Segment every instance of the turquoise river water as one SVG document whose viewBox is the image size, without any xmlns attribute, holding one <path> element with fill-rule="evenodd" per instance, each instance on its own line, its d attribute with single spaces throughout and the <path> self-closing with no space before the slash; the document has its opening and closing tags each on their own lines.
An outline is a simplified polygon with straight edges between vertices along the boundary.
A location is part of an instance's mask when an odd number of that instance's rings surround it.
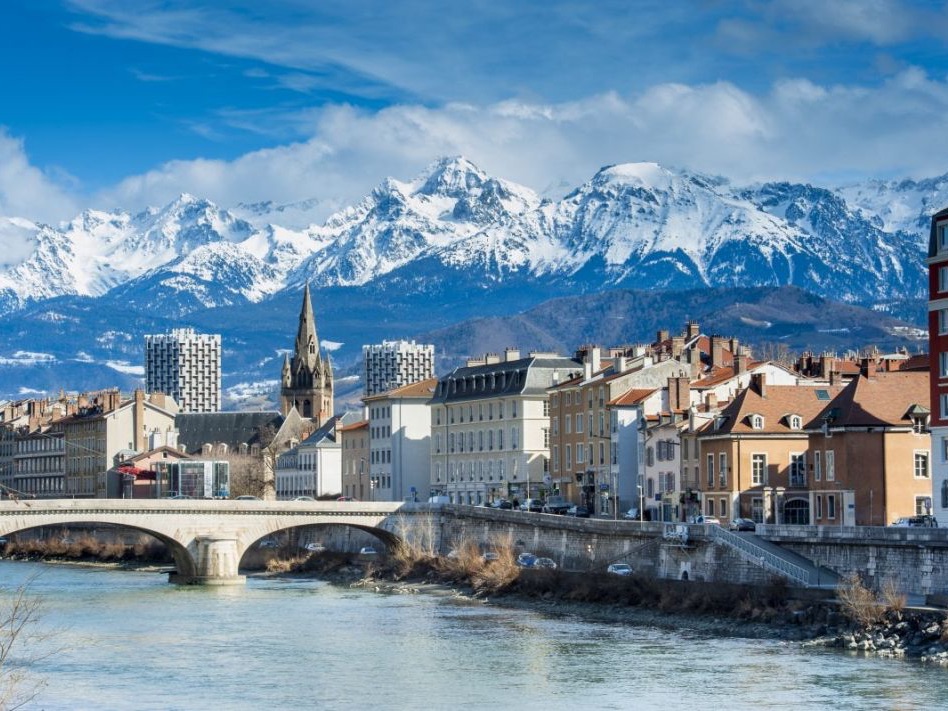
<svg viewBox="0 0 948 711">
<path fill-rule="evenodd" d="M 47 684 L 29 708 L 53 710 L 114 709 L 500 709 L 852 709 L 948 709 L 948 671 L 911 662 L 859 657 L 832 651 L 805 650 L 792 643 L 701 636 L 685 629 L 673 633 L 648 627 L 589 622 L 577 617 L 552 617 L 500 606 L 461 603 L 433 595 L 385 595 L 339 588 L 316 580 L 250 578 L 245 586 L 225 588 L 180 588 L 168 584 L 163 574 L 1 561 L 0 586 L 8 589 L 26 580 L 44 602 L 42 623 L 63 650 L 28 669 Z"/>
</svg>

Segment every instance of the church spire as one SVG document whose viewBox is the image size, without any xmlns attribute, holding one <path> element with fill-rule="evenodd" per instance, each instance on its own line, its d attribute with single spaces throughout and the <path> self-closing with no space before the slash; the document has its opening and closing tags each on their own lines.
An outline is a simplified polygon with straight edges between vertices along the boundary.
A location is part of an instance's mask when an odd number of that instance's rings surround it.
<svg viewBox="0 0 948 711">
<path fill-rule="evenodd" d="M 313 370 L 318 367 L 320 360 L 319 347 L 308 282 L 304 289 L 304 297 L 299 319 L 299 324 L 295 347 L 296 362 L 305 364 L 308 369 Z"/>
</svg>

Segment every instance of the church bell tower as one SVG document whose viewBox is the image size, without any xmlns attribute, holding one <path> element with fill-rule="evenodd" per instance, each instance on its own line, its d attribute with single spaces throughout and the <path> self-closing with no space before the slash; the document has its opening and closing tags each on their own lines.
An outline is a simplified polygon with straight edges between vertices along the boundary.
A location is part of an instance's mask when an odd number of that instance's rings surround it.
<svg viewBox="0 0 948 711">
<path fill-rule="evenodd" d="M 321 355 L 308 283 L 304 289 L 303 303 L 300 314 L 294 354 L 292 358 L 285 356 L 282 371 L 281 384 L 281 411 L 284 416 L 295 406 L 301 418 L 312 420 L 318 427 L 327 422 L 333 413 L 333 379 L 331 363 L 328 357 L 324 360 Z"/>
</svg>

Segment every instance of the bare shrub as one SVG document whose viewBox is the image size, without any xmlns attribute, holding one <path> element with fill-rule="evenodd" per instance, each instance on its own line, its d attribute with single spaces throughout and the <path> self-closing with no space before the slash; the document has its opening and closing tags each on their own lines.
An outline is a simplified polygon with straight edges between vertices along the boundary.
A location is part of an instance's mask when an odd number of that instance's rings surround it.
<svg viewBox="0 0 948 711">
<path fill-rule="evenodd" d="M 884 583 L 881 590 L 881 599 L 886 611 L 902 613 L 907 605 L 907 596 L 898 589 L 896 582 L 892 579 L 887 579 Z"/>
<path fill-rule="evenodd" d="M 33 702 L 46 684 L 45 680 L 31 672 L 37 662 L 61 651 L 49 645 L 54 633 L 40 628 L 42 600 L 29 592 L 30 580 L 15 588 L 0 588 L 0 708 L 9 711 L 26 707 Z"/>
<path fill-rule="evenodd" d="M 468 539 L 456 543 L 450 555 L 437 559 L 436 568 L 445 576 L 453 580 L 471 580 L 485 564 L 478 545 L 475 541 Z"/>
<path fill-rule="evenodd" d="M 497 556 L 495 560 L 484 561 L 482 556 L 479 557 L 479 565 L 471 577 L 472 586 L 479 592 L 494 594 L 507 589 L 519 578 L 520 570 L 516 560 L 516 552 L 512 541 L 508 538 L 494 544 L 493 551 Z"/>
<path fill-rule="evenodd" d="M 278 556 L 269 558 L 266 563 L 266 571 L 269 573 L 286 573 L 299 571 L 303 568 L 308 556 L 298 555 L 286 557 Z"/>
<path fill-rule="evenodd" d="M 844 613 L 850 620 L 865 628 L 867 628 L 880 621 L 884 612 L 884 605 L 880 603 L 873 591 L 865 586 L 858 575 L 854 573 L 843 579 L 837 589 L 837 597 Z"/>
</svg>

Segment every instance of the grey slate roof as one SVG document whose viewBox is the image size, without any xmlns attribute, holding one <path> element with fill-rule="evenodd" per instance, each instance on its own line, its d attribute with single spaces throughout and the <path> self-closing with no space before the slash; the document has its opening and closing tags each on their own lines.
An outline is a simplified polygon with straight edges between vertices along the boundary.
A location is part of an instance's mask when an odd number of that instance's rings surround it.
<svg viewBox="0 0 948 711">
<path fill-rule="evenodd" d="M 252 445 L 259 443 L 259 430 L 263 427 L 270 426 L 275 433 L 285 420 L 280 413 L 275 411 L 257 412 L 179 413 L 175 418 L 175 426 L 179 433 L 178 438 L 179 444 L 185 446 L 187 452 L 192 453 L 201 449 L 204 444 L 225 443 L 230 450 L 235 450 L 242 444 Z"/>
<path fill-rule="evenodd" d="M 583 363 L 567 357 L 545 356 L 530 356 L 526 358 L 482 365 L 460 367 L 440 379 L 430 402 L 435 403 L 456 402 L 514 395 L 532 395 L 545 397 L 547 389 L 554 384 L 554 373 L 558 381 L 566 380 L 573 374 L 583 371 Z"/>
</svg>

